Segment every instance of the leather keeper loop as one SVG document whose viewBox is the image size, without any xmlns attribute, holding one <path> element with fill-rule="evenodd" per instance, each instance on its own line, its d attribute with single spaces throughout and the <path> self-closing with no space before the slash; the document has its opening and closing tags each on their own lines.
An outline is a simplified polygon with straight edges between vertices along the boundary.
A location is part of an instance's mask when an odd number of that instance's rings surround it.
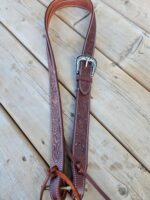
<svg viewBox="0 0 150 200">
<path fill-rule="evenodd" d="M 85 67 L 85 64 L 82 64 L 80 68 L 80 71 L 78 75 L 79 79 L 78 83 L 79 82 L 78 86 L 79 84 L 79 89 L 82 94 L 84 95 L 88 95 L 90 93 L 91 89 L 92 78 L 91 73 L 92 73 L 92 69 L 89 64 L 87 65 L 89 66 Z M 86 81 L 86 80 L 90 80 L 91 81 Z"/>
<path fill-rule="evenodd" d="M 81 75 L 77 75 L 76 78 L 77 81 L 80 81 L 92 83 L 92 77 L 88 78 L 83 78 L 79 76 Z"/>
</svg>

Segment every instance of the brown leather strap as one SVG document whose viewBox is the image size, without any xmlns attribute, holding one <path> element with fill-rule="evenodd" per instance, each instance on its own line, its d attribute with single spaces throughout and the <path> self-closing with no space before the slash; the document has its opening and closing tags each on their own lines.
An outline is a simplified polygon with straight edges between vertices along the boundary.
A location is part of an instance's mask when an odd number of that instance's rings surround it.
<svg viewBox="0 0 150 200">
<path fill-rule="evenodd" d="M 84 192 L 86 175 L 88 160 L 88 148 L 89 126 L 90 97 L 92 78 L 95 71 L 96 65 L 96 60 L 92 57 L 94 49 L 95 42 L 96 24 L 95 15 L 93 7 L 91 0 L 54 0 L 48 7 L 45 16 L 45 25 L 46 33 L 47 49 L 49 69 L 50 82 L 51 104 L 51 117 L 52 121 L 51 123 L 52 141 L 51 160 L 50 164 L 52 169 L 58 169 L 54 172 L 50 173 L 42 189 L 41 196 L 43 195 L 43 192 L 48 181 L 50 178 L 50 192 L 52 200 L 60 200 L 65 199 L 65 193 L 60 188 L 64 187 L 64 182 L 70 185 L 72 189 L 73 193 L 72 197 L 78 200 L 82 199 Z M 58 82 L 56 66 L 52 48 L 50 40 L 48 33 L 49 24 L 52 17 L 55 12 L 59 9 L 67 7 L 79 7 L 87 10 L 91 14 L 91 18 L 85 41 L 82 52 L 82 55 L 77 58 L 77 73 L 76 77 L 77 83 L 76 106 L 72 148 L 72 165 L 73 183 L 64 175 L 65 149 L 64 131 L 63 127 L 62 112 L 60 93 L 58 85 Z M 51 179 L 51 174 L 56 174 Z"/>
<path fill-rule="evenodd" d="M 94 187 L 105 200 L 110 200 L 110 199 L 107 195 L 97 184 L 92 178 L 89 174 L 86 174 L 86 177 L 87 179 Z M 73 162 L 73 157 L 70 151 L 67 146 L 67 143 L 66 146 L 67 157 Z"/>
</svg>

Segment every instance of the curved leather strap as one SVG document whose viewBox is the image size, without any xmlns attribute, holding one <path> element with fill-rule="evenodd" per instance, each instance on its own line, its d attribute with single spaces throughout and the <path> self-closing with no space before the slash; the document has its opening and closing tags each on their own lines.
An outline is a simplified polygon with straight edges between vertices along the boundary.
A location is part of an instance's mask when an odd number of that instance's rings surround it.
<svg viewBox="0 0 150 200">
<path fill-rule="evenodd" d="M 65 153 L 64 140 L 64 133 L 62 115 L 62 111 L 60 95 L 58 84 L 56 65 L 50 40 L 48 33 L 49 24 L 52 17 L 55 12 L 60 9 L 67 7 L 78 7 L 87 10 L 91 14 L 91 18 L 85 41 L 82 52 L 82 56 L 77 59 L 77 85 L 76 104 L 75 119 L 74 128 L 74 132 L 72 148 L 72 154 L 73 158 L 72 165 L 73 180 L 74 188 L 79 192 L 81 200 L 82 199 L 84 192 L 85 183 L 87 167 L 88 159 L 88 146 L 89 124 L 90 98 L 91 85 L 92 81 L 92 76 L 94 72 L 95 68 L 96 62 L 92 57 L 94 49 L 95 42 L 96 24 L 95 15 L 93 7 L 91 0 L 54 0 L 48 7 L 45 16 L 45 24 L 47 45 L 47 49 L 49 69 L 50 82 L 51 104 L 51 116 L 52 122 L 51 121 L 52 136 L 52 148 L 51 163 L 50 161 L 51 168 L 57 167 L 59 172 L 64 172 L 64 157 Z M 53 200 L 61 200 L 65 198 L 63 194 L 60 189 L 64 184 L 62 180 L 59 176 L 56 176 L 51 179 L 50 186 L 50 193 Z"/>
</svg>

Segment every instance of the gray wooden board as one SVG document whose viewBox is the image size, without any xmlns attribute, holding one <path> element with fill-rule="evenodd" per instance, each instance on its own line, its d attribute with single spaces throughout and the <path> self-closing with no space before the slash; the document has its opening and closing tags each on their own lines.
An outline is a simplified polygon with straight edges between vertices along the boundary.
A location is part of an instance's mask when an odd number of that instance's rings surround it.
<svg viewBox="0 0 150 200">
<path fill-rule="evenodd" d="M 47 162 L 49 162 L 50 143 L 49 110 L 48 72 L 43 67 L 19 42 L 1 26 L 0 31 L 0 75 L 0 83 L 1 87 L 0 94 L 0 101 L 21 128 L 31 142 Z M 150 194 L 148 187 L 150 183 L 150 178 L 149 174 L 116 140 L 115 140 L 91 115 L 89 149 L 89 165 L 88 172 L 101 188 L 114 200 L 127 198 L 128 199 L 149 199 Z M 74 99 L 66 89 L 61 85 L 60 85 L 63 107 L 63 112 L 65 131 L 68 143 L 70 143 L 72 135 L 72 129 L 74 106 Z M 90 199 L 92 195 L 92 190 L 97 195 L 97 199 L 100 198 L 93 187 L 88 186 L 86 196 Z M 90 190 L 90 195 L 87 194 Z"/>
<path fill-rule="evenodd" d="M 7 114 L 4 109 L 0 105 L 0 186 L 0 200 L 35 200 L 39 199 L 41 185 L 45 179 L 46 173 L 46 165 L 41 158 L 37 153 L 32 146 L 26 139 L 20 130 L 16 126 L 11 119 Z M 47 198 L 48 199 L 49 194 L 46 194 Z"/>
<path fill-rule="evenodd" d="M 119 68 L 110 60 L 104 56 L 97 49 L 95 52 L 95 56 L 98 62 L 98 67 L 94 78 L 92 91 L 91 110 L 98 120 L 103 123 L 122 144 L 148 168 L 150 169 L 150 158 L 147 153 L 150 149 L 149 143 L 150 141 L 149 131 L 150 133 L 150 97 L 149 92 L 137 83 Z M 47 63 L 44 33 L 44 18 L 45 8 L 38 1 L 32 0 L 26 3 L 25 5 L 23 1 L 13 1 L 6 0 L 2 6 L 0 18 L 2 21 L 25 46 L 47 67 Z M 53 43 L 54 51 L 58 68 L 58 75 L 61 82 L 68 90 L 75 94 L 75 59 L 80 53 L 82 48 L 83 40 L 80 36 L 57 17 L 54 17 L 51 26 L 51 36 Z M 130 30 L 129 25 L 126 21 L 125 23 L 129 28 L 125 30 Z M 128 44 L 132 42 L 130 37 Z M 11 15 L 9 11 L 11 8 Z M 61 26 L 61 32 L 59 31 Z M 12 13 L 14 17 L 12 18 Z"/>
</svg>

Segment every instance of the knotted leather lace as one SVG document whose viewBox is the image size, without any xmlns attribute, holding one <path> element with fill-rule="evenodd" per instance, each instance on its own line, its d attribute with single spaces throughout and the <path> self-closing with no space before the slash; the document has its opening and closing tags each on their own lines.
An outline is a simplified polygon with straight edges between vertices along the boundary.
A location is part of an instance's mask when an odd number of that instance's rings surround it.
<svg viewBox="0 0 150 200">
<path fill-rule="evenodd" d="M 48 171 L 47 177 L 46 178 L 41 188 L 40 199 L 41 200 L 42 200 L 44 193 L 44 191 L 48 189 L 49 187 L 49 185 L 47 185 L 48 181 L 51 181 L 51 179 L 57 176 L 61 178 L 69 187 L 70 185 L 71 191 L 72 189 L 73 195 L 75 200 L 81 200 L 80 196 L 76 188 L 72 182 L 63 172 L 59 171 L 57 167 L 53 167 L 51 170 L 51 167 Z"/>
<path fill-rule="evenodd" d="M 60 177 L 68 186 L 70 186 L 75 198 L 75 200 L 81 200 L 80 196 L 76 188 L 72 182 L 63 172 L 59 171 L 57 167 L 53 167 L 55 168 L 49 168 L 46 179 L 45 180 L 41 188 L 40 199 L 41 200 L 42 200 L 44 193 L 45 190 L 49 189 L 48 181 L 51 181 L 52 178 L 56 176 Z M 87 173 L 86 175 L 85 175 L 88 180 L 95 188 L 99 193 L 99 194 L 103 196 L 105 200 L 110 200 L 110 199 L 107 195 L 96 183 Z M 73 162 L 73 157 L 66 143 L 66 141 L 63 142 L 65 142 L 66 152 L 68 158 Z"/>
</svg>

